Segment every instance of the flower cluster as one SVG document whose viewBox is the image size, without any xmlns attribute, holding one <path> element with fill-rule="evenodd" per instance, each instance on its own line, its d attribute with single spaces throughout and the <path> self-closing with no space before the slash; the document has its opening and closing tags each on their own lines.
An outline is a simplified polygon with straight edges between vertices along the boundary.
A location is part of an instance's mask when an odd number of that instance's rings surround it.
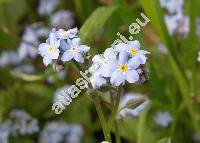
<svg viewBox="0 0 200 143">
<path fill-rule="evenodd" d="M 182 9 L 184 2 L 183 0 L 160 0 L 161 7 L 166 8 L 170 14 L 181 13 L 182 13 Z"/>
<path fill-rule="evenodd" d="M 57 12 L 51 16 L 51 25 L 54 27 L 59 28 L 70 29 L 74 24 L 74 17 L 72 12 L 65 10 L 67 11 L 62 10 Z"/>
<path fill-rule="evenodd" d="M 168 31 L 170 35 L 178 34 L 182 35 L 186 37 L 188 35 L 189 31 L 189 17 L 183 15 L 183 7 L 184 1 L 182 0 L 160 0 L 161 7 L 166 8 L 169 13 L 170 14 L 165 15 L 165 21 Z"/>
<path fill-rule="evenodd" d="M 0 128 L 0 143 L 8 143 L 8 140 L 9 134 L 7 126 L 3 125 L 1 125 Z"/>
<path fill-rule="evenodd" d="M 84 62 L 84 57 L 86 52 L 87 53 L 90 49 L 89 47 L 85 45 L 81 45 L 80 40 L 81 39 L 77 37 L 78 30 L 76 28 L 65 31 L 64 29 L 60 29 L 56 31 L 56 29 L 52 29 L 52 30 L 49 35 L 49 37 L 46 41 L 46 43 L 43 43 L 39 45 L 38 52 L 43 58 L 43 62 L 46 66 L 56 60 L 59 61 L 61 60 L 63 62 L 69 61 L 73 59 L 74 60 L 77 62 L 82 63 Z"/>
<path fill-rule="evenodd" d="M 67 125 L 66 123 L 62 122 L 50 122 L 46 124 L 41 134 L 40 135 L 39 143 L 59 143 L 63 142 L 70 143 L 80 143 L 83 134 L 83 130 L 81 126 L 79 125 Z"/>
<path fill-rule="evenodd" d="M 38 40 L 42 37 L 46 37 L 48 35 L 49 31 L 49 29 L 43 26 L 44 25 L 40 22 L 36 23 L 34 23 L 26 27 L 26 28 L 22 36 L 22 43 L 21 41 L 20 45 L 18 49 L 18 52 L 20 59 L 24 59 L 29 57 L 31 58 L 35 58 L 37 56 L 37 52 L 36 48 L 39 44 L 40 41 Z"/>
<path fill-rule="evenodd" d="M 140 66 L 145 64 L 147 60 L 146 56 L 145 55 L 149 53 L 149 52 L 142 50 L 139 49 L 140 45 L 139 41 L 135 40 L 136 41 L 130 41 L 127 43 L 121 43 L 117 44 L 114 48 L 110 48 L 106 49 L 104 53 L 99 55 L 95 55 L 92 60 L 93 62 L 92 66 L 89 69 L 91 76 L 90 78 L 93 88 L 99 88 L 104 85 L 108 83 L 107 81 L 108 78 L 112 86 L 117 86 L 125 84 L 125 81 L 132 83 L 138 82 L 140 78 L 139 74 L 137 70 Z"/>
<path fill-rule="evenodd" d="M 60 0 L 40 0 L 39 7 L 38 6 L 38 11 L 39 15 L 44 16 L 44 15 L 48 15 L 52 14 L 55 9 L 56 9 L 60 2 Z"/>
<path fill-rule="evenodd" d="M 2 52 L 2 54 L 0 56 L 0 67 L 4 67 L 9 66 L 14 71 L 27 73 L 31 73 L 35 72 L 35 67 L 28 62 L 27 61 L 31 59 L 32 60 L 36 58 L 37 54 L 37 52 L 36 48 L 39 44 L 41 38 L 43 38 L 47 36 L 49 32 L 49 29 L 44 26 L 43 23 L 39 22 L 35 23 L 34 23 L 26 27 L 26 28 L 22 36 L 22 39 L 17 51 L 8 51 Z"/>
<path fill-rule="evenodd" d="M 8 138 L 9 136 L 13 136 L 15 137 L 19 135 L 29 135 L 34 133 L 38 131 L 39 129 L 38 125 L 38 121 L 30 116 L 30 115 L 23 111 L 19 110 L 14 110 L 10 113 L 10 117 L 0 125 L 0 141 L 2 141 L 2 143 L 6 143 L 8 142 Z"/>
<path fill-rule="evenodd" d="M 167 126 L 172 122 L 173 118 L 169 112 L 167 111 L 163 112 L 158 112 L 155 117 L 155 121 L 158 125 L 162 125 L 160 126 L 167 128 L 165 127 L 169 127 Z"/>
</svg>

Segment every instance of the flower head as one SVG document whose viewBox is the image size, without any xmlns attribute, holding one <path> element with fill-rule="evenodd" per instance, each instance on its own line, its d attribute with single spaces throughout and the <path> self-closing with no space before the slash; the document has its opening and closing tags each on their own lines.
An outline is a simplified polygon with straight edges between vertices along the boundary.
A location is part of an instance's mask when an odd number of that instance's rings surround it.
<svg viewBox="0 0 200 143">
<path fill-rule="evenodd" d="M 166 15 L 165 17 L 165 21 L 167 28 L 168 31 L 170 35 L 172 35 L 176 32 L 178 25 L 178 17 L 176 16 L 172 16 Z"/>
<path fill-rule="evenodd" d="M 177 30 L 178 33 L 183 35 L 186 36 L 187 36 L 190 30 L 189 23 L 190 25 L 189 21 L 190 23 L 189 18 L 188 16 L 183 16 L 185 17 L 181 17 L 178 21 L 178 25 Z"/>
<path fill-rule="evenodd" d="M 53 27 L 67 29 L 71 28 L 74 24 L 74 19 L 73 14 L 69 11 L 59 11 L 57 12 L 51 16 L 51 24 Z"/>
<path fill-rule="evenodd" d="M 58 143 L 62 142 L 73 143 L 80 143 L 81 138 L 83 133 L 83 130 L 81 126 L 79 125 L 67 125 L 66 123 L 62 122 L 50 122 L 46 124 L 41 134 L 40 135 L 39 143 Z"/>
<path fill-rule="evenodd" d="M 47 67 L 48 63 L 49 65 L 53 59 L 58 59 L 59 55 L 59 51 L 60 52 L 58 48 L 59 48 L 60 44 L 60 40 L 57 39 L 57 36 L 55 31 L 53 29 L 52 32 L 51 32 L 49 37 L 46 42 L 47 43 L 43 43 L 39 45 L 39 49 L 38 50 L 39 54 L 43 57 L 43 62 Z"/>
<path fill-rule="evenodd" d="M 130 41 L 126 44 L 124 43 L 120 43 L 117 45 L 116 46 L 116 50 L 118 50 L 121 54 L 123 51 L 125 57 L 126 55 L 127 54 L 135 60 L 136 60 L 137 63 L 141 64 L 145 64 L 147 59 L 145 56 L 145 54 L 149 54 L 150 53 L 144 50 L 139 50 L 140 46 L 140 45 L 139 41 L 135 40 L 136 41 Z"/>
<path fill-rule="evenodd" d="M 37 132 L 39 129 L 38 125 L 38 121 L 30 116 L 30 115 L 23 111 L 19 110 L 13 110 L 10 115 L 10 124 L 11 122 L 10 126 L 11 130 L 10 129 L 11 134 L 15 136 L 19 134 L 19 135 L 23 135 L 30 134 Z"/>
<path fill-rule="evenodd" d="M 40 0 L 39 6 L 38 9 L 38 13 L 42 16 L 46 15 L 50 15 L 56 8 L 60 2 L 60 0 Z"/>
<path fill-rule="evenodd" d="M 155 122 L 160 125 L 166 128 L 167 126 L 168 128 L 168 125 L 172 122 L 173 118 L 169 112 L 167 111 L 165 112 L 158 112 L 155 117 Z"/>
<path fill-rule="evenodd" d="M 94 89 L 99 88 L 104 85 L 106 84 L 106 82 L 105 78 L 102 77 L 101 73 L 97 72 L 96 72 L 92 73 L 92 74 L 90 78 L 90 81 L 92 85 L 92 86 Z"/>
<path fill-rule="evenodd" d="M 160 0 L 161 7 L 166 8 L 170 14 L 178 13 L 182 13 L 183 4 L 183 0 Z"/>
<path fill-rule="evenodd" d="M 3 143 L 8 143 L 8 141 L 9 133 L 7 131 L 3 130 L 0 129 L 0 142 Z"/>
<path fill-rule="evenodd" d="M 112 48 L 107 48 L 109 49 L 106 49 L 104 53 L 99 55 L 95 55 L 92 60 L 93 61 L 93 65 L 91 66 L 89 70 L 91 73 L 98 72 L 98 75 L 100 75 L 104 77 L 110 77 L 112 73 L 113 72 L 109 69 L 112 68 L 109 66 L 113 63 L 112 62 L 116 60 L 117 56 L 117 52 Z"/>
<path fill-rule="evenodd" d="M 65 39 L 66 40 L 67 39 L 71 39 L 77 37 L 78 29 L 76 28 L 74 28 L 66 31 L 62 29 L 59 29 L 57 32 L 58 38 L 62 40 Z"/>
<path fill-rule="evenodd" d="M 74 59 L 76 61 L 80 63 L 83 63 L 84 61 L 84 59 L 83 54 L 89 51 L 90 49 L 91 48 L 85 45 L 81 45 L 80 43 L 80 39 L 79 38 L 75 38 L 71 40 L 69 39 L 68 38 L 67 42 L 63 40 L 61 42 L 61 48 L 65 51 L 62 56 L 61 59 L 64 62 Z"/>
<path fill-rule="evenodd" d="M 136 60 L 138 59 L 134 58 L 128 59 L 126 55 L 122 54 L 119 54 L 119 59 L 114 62 L 113 63 L 111 69 L 112 67 L 113 72 L 111 76 L 111 77 L 110 81 L 113 86 L 118 86 L 125 83 L 125 81 L 128 81 L 130 83 L 134 83 L 138 81 L 139 79 L 139 75 L 137 71 L 135 70 L 139 67 L 140 63 Z"/>
</svg>

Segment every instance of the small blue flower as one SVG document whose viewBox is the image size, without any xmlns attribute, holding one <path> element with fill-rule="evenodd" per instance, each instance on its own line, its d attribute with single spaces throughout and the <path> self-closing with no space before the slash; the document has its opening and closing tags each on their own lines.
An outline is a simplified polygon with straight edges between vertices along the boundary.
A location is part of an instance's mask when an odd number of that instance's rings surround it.
<svg viewBox="0 0 200 143">
<path fill-rule="evenodd" d="M 177 13 L 175 14 L 179 13 L 182 13 L 183 5 L 184 1 L 183 3 L 183 0 L 160 0 L 161 7 L 166 8 L 170 14 L 172 14 Z"/>
<path fill-rule="evenodd" d="M 101 73 L 97 72 L 95 72 L 91 75 L 90 80 L 91 84 L 94 89 L 100 88 L 102 86 L 106 84 L 106 80 L 102 77 Z"/>
<path fill-rule="evenodd" d="M 60 29 L 57 31 L 57 35 L 60 40 L 67 39 L 65 40 L 70 39 L 77 37 L 78 29 L 76 28 L 74 28 L 66 31 L 62 29 Z"/>
<path fill-rule="evenodd" d="M 3 130 L 0 129 L 0 143 L 8 143 L 8 139 L 9 133 L 7 131 Z"/>
<path fill-rule="evenodd" d="M 91 72 L 95 70 L 97 70 L 94 72 L 98 71 L 98 73 L 104 77 L 110 77 L 112 73 L 111 69 L 110 71 L 110 66 L 112 63 L 112 62 L 116 60 L 117 56 L 117 50 L 116 52 L 113 48 L 109 48 L 107 49 L 106 49 L 104 53 L 99 55 L 95 55 L 92 60 L 93 61 L 93 65 L 90 67 L 89 71 Z"/>
<path fill-rule="evenodd" d="M 18 54 L 19 53 L 17 53 L 13 51 L 8 51 L 10 52 L 2 52 L 2 54 L 0 56 L 0 67 L 10 66 L 14 65 L 18 65 L 21 61 L 21 57 L 20 59 Z"/>
<path fill-rule="evenodd" d="M 62 122 L 50 122 L 46 124 L 43 130 L 40 135 L 39 143 L 59 143 L 64 141 L 64 138 L 67 134 L 69 129 L 67 125 L 68 124 L 66 124 Z"/>
<path fill-rule="evenodd" d="M 139 79 L 139 75 L 137 71 L 135 70 L 139 67 L 140 63 L 139 64 L 136 58 L 132 58 L 128 60 L 127 55 L 125 55 L 122 53 L 119 54 L 119 59 L 114 62 L 113 62 L 111 67 L 113 71 L 113 73 L 112 73 L 110 81 L 113 86 L 118 86 L 125 83 L 125 81 L 128 81 L 130 83 L 134 83 L 138 81 Z"/>
<path fill-rule="evenodd" d="M 73 124 L 75 125 L 67 125 L 66 123 L 62 122 L 50 122 L 46 124 L 43 130 L 40 135 L 39 143 L 59 143 L 63 142 L 70 143 L 80 143 L 81 138 L 83 134 L 83 130 L 81 126 L 79 125 Z"/>
<path fill-rule="evenodd" d="M 84 59 L 83 54 L 84 53 L 88 52 L 90 49 L 91 48 L 85 45 L 81 45 L 80 43 L 80 39 L 79 38 L 75 38 L 71 40 L 69 39 L 68 38 L 67 42 L 63 40 L 61 42 L 61 48 L 65 51 L 62 56 L 61 59 L 64 62 L 74 59 L 76 61 L 80 63 L 84 63 Z"/>
<path fill-rule="evenodd" d="M 178 24 L 177 31 L 178 33 L 184 35 L 186 37 L 188 34 L 190 30 L 190 24 L 189 17 L 188 16 L 184 16 L 183 18 L 183 16 L 178 20 Z"/>
<path fill-rule="evenodd" d="M 46 15 L 50 15 L 56 8 L 59 4 L 60 2 L 60 0 L 40 0 L 39 6 L 38 9 L 38 13 L 42 16 Z"/>
<path fill-rule="evenodd" d="M 69 29 L 73 26 L 75 22 L 74 21 L 74 17 L 72 13 L 73 12 L 68 11 L 64 11 L 62 10 L 57 12 L 51 16 L 51 24 L 53 27 L 65 29 Z"/>
<path fill-rule="evenodd" d="M 165 21 L 167 28 L 168 31 L 170 35 L 172 35 L 176 32 L 178 25 L 178 16 L 177 15 L 173 16 L 166 15 L 165 17 Z"/>
<path fill-rule="evenodd" d="M 100 142 L 103 143 L 110 143 L 106 141 L 102 141 L 104 142 Z"/>
<path fill-rule="evenodd" d="M 81 143 L 81 139 L 83 135 L 83 130 L 82 126 L 74 124 L 75 125 L 68 125 L 69 129 L 69 132 L 66 138 L 66 143 Z"/>
<path fill-rule="evenodd" d="M 140 112 L 149 104 L 149 100 L 146 100 L 146 101 L 137 107 L 133 109 L 126 108 L 122 109 L 119 113 L 119 117 L 124 117 L 128 116 L 135 117 L 139 116 Z M 145 99 L 145 96 L 140 94 L 136 94 L 129 93 L 125 94 L 120 101 L 119 109 L 123 108 L 125 105 L 131 101 L 133 101 L 137 99 L 138 98 L 144 97 Z"/>
<path fill-rule="evenodd" d="M 139 41 L 135 40 L 136 41 L 130 41 L 126 44 L 124 43 L 120 43 L 116 45 L 116 51 L 117 49 L 120 53 L 123 52 L 126 56 L 126 53 L 139 63 L 141 64 L 145 64 L 147 60 L 147 57 L 146 59 L 145 54 L 149 54 L 150 53 L 144 50 L 139 50 L 140 46 L 140 45 Z"/>
<path fill-rule="evenodd" d="M 46 42 L 47 43 L 43 43 L 39 45 L 38 53 L 43 57 L 43 62 L 46 66 L 51 63 L 52 60 L 54 59 L 58 59 L 59 55 L 59 51 L 60 52 L 58 48 L 59 48 L 60 44 L 60 40 L 57 39 L 57 36 L 55 31 L 53 29 L 52 32 L 51 32 L 49 37 Z"/>
<path fill-rule="evenodd" d="M 10 125 L 10 131 L 11 135 L 16 136 L 19 134 L 20 135 L 25 135 L 34 133 L 38 131 L 39 129 L 38 125 L 38 121 L 30 116 L 30 115 L 23 111 L 19 110 L 13 110 L 10 115 L 10 119 L 9 119 L 11 124 Z"/>
<path fill-rule="evenodd" d="M 160 125 L 166 128 L 167 126 L 168 128 L 168 125 L 172 122 L 173 118 L 169 112 L 167 111 L 165 112 L 158 112 L 155 117 L 155 122 Z"/>
</svg>

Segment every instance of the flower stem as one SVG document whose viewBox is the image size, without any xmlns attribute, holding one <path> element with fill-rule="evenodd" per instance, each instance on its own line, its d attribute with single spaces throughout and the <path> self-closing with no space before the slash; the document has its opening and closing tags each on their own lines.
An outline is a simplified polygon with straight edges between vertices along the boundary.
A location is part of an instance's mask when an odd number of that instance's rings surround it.
<svg viewBox="0 0 200 143">
<path fill-rule="evenodd" d="M 106 122 L 102 109 L 98 98 L 97 97 L 94 101 L 95 106 L 99 117 L 100 121 L 103 131 L 104 136 L 106 141 L 111 142 L 110 132 L 106 132 L 106 125 L 107 127 Z"/>
<path fill-rule="evenodd" d="M 119 130 L 117 121 L 114 122 L 115 131 L 116 143 L 121 143 Z"/>
<path fill-rule="evenodd" d="M 121 87 L 119 87 L 117 93 L 117 95 L 115 103 L 113 108 L 112 111 L 110 118 L 108 122 L 108 126 L 107 127 L 106 132 L 109 132 L 109 134 L 111 130 L 116 117 L 118 110 L 120 98 L 121 92 Z"/>
</svg>

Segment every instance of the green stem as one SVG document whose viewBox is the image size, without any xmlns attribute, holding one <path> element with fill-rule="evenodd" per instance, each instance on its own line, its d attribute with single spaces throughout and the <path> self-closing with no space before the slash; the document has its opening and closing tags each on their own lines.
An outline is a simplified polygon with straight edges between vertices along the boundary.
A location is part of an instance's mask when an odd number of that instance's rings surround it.
<svg viewBox="0 0 200 143">
<path fill-rule="evenodd" d="M 116 143 L 121 143 L 119 130 L 117 121 L 114 122 L 115 131 Z"/>
<path fill-rule="evenodd" d="M 106 125 L 107 127 L 106 122 L 102 109 L 98 98 L 97 97 L 94 101 L 95 106 L 99 117 L 100 121 L 103 131 L 104 136 L 106 141 L 111 142 L 111 140 L 110 133 L 106 132 Z"/>
<path fill-rule="evenodd" d="M 112 110 L 111 116 L 108 122 L 107 130 L 106 131 L 110 133 L 110 132 L 112 128 L 112 126 L 115 120 L 118 110 L 120 98 L 121 91 L 121 87 L 119 87 L 118 90 L 116 99 L 115 104 Z"/>
</svg>

